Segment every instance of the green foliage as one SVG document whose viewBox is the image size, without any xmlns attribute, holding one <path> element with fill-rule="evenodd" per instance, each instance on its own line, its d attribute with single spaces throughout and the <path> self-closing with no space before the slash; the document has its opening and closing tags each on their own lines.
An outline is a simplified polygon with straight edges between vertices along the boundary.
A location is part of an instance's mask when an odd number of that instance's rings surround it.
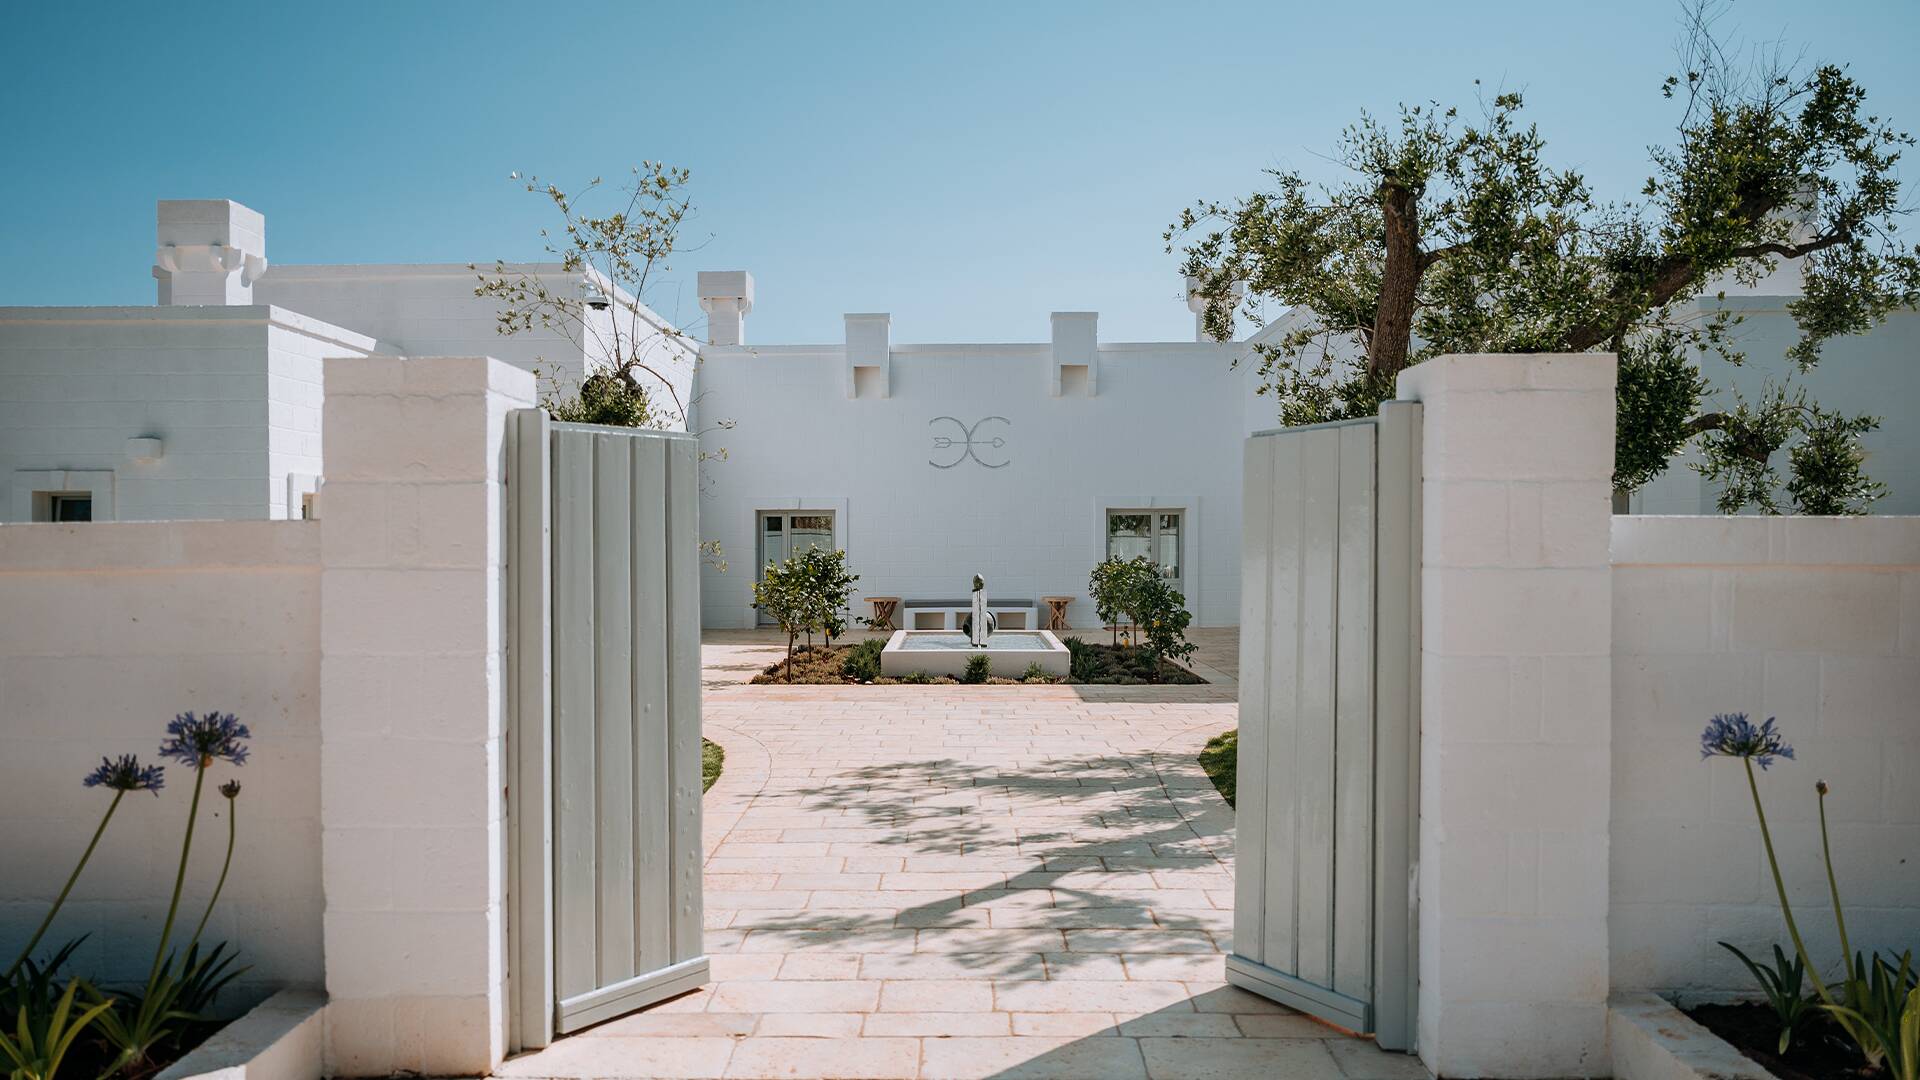
<svg viewBox="0 0 1920 1080">
<path fill-rule="evenodd" d="M 691 362 L 686 344 L 674 330 L 659 323 L 645 303 L 657 272 L 667 271 L 678 246 L 678 230 L 691 209 L 687 170 L 649 161 L 631 169 L 629 181 L 615 189 L 606 189 L 598 177 L 574 193 L 513 173 L 527 191 L 547 200 L 560 217 L 558 231 L 541 230 L 545 252 L 558 259 L 567 281 L 549 281 L 539 274 L 496 261 L 490 273 L 480 273 L 474 295 L 499 303 L 496 332 L 508 336 L 538 329 L 556 333 L 578 352 L 602 356 L 610 363 L 609 376 L 646 403 L 641 389 L 643 376 L 665 390 L 672 400 L 668 409 L 642 408 L 651 424 L 622 426 L 663 426 L 684 420 L 687 412 L 667 365 Z M 612 394 L 589 403 L 585 385 L 574 403 L 554 403 L 553 408 L 616 416 L 633 416 L 635 402 L 620 403 Z M 620 420 L 595 419 L 582 422 L 616 423 Z M 586 209 L 590 203 L 605 210 L 597 213 Z"/>
<path fill-rule="evenodd" d="M 1498 94 L 1470 121 L 1439 105 L 1403 106 L 1395 122 L 1364 115 L 1345 132 L 1335 156 L 1350 178 L 1318 187 L 1296 172 L 1274 171 L 1265 187 L 1231 202 L 1202 202 L 1182 212 L 1163 238 L 1200 282 L 1210 332 L 1232 336 L 1235 284 L 1245 282 L 1248 315 L 1264 304 L 1290 311 L 1273 338 L 1255 346 L 1262 393 L 1274 394 L 1282 423 L 1298 425 L 1374 414 L 1405 367 L 1445 353 L 1611 351 L 1621 356 L 1618 487 L 1631 491 L 1660 474 L 1675 455 L 1702 434 L 1703 472 L 1726 486 L 1722 509 L 1770 508 L 1777 483 L 1768 458 L 1796 438 L 1789 492 L 1807 512 L 1856 513 L 1882 490 L 1862 475 L 1857 440 L 1872 420 L 1830 415 L 1781 390 L 1733 411 L 1699 414 L 1706 387 L 1691 360 L 1706 352 L 1740 364 L 1731 310 L 1716 310 L 1718 283 L 1758 284 L 1788 258 L 1804 269 L 1802 294 L 1787 306 L 1801 333 L 1786 355 L 1803 372 L 1818 364 L 1825 340 L 1872 330 L 1892 311 L 1920 303 L 1920 256 L 1900 230 L 1906 208 L 1894 167 L 1912 139 L 1866 109 L 1864 89 L 1835 64 L 1797 70 L 1743 63 L 1712 38 L 1712 0 L 1701 0 L 1690 9 L 1681 72 L 1661 88 L 1681 108 L 1672 144 L 1651 151 L 1651 177 L 1636 199 L 1598 199 L 1579 173 L 1545 163 L 1545 139 L 1523 119 L 1520 94 Z"/>
<path fill-rule="evenodd" d="M 857 576 L 848 572 L 844 551 L 811 548 L 779 562 L 770 561 L 753 587 L 754 606 L 774 621 L 788 637 L 786 665 L 790 682 L 794 644 L 801 634 L 825 633 L 828 643 L 846 629 L 845 614 Z"/>
<path fill-rule="evenodd" d="M 1191 621 L 1191 616 L 1184 606 L 1184 596 L 1163 577 L 1156 573 L 1149 578 L 1141 581 L 1132 595 L 1131 617 L 1140 630 L 1138 648 L 1150 657 L 1154 680 L 1158 682 L 1161 662 L 1186 659 L 1198 648 L 1186 640 L 1185 633 Z"/>
<path fill-rule="evenodd" d="M 23 1007 L 17 1011 L 12 1033 L 0 1029 L 0 1058 L 5 1060 L 12 1080 L 53 1080 L 69 1050 L 82 1033 L 108 1010 L 111 1000 L 105 1000 L 86 1005 L 78 1013 L 74 1012 L 75 997 L 85 984 L 78 978 L 69 981 L 60 996 L 46 1009 Z"/>
<path fill-rule="evenodd" d="M 903 683 L 919 685 L 932 683 L 933 679 L 927 672 L 916 670 L 907 673 L 899 679 Z"/>
<path fill-rule="evenodd" d="M 1139 625 L 1135 613 L 1141 609 L 1143 593 L 1162 580 L 1159 568 L 1145 556 L 1137 556 L 1131 559 L 1108 558 L 1097 564 L 1089 575 L 1089 593 L 1094 602 L 1098 618 L 1112 628 L 1117 645 L 1121 617 L 1126 616 L 1131 626 Z"/>
<path fill-rule="evenodd" d="M 1869 505 L 1886 494 L 1886 486 L 1871 480 L 1864 472 L 1864 456 L 1859 436 L 1878 428 L 1879 418 L 1863 416 L 1850 417 L 1808 405 L 1802 423 L 1803 440 L 1789 451 L 1791 479 L 1786 486 L 1797 513 L 1813 515 L 1863 515 Z"/>
<path fill-rule="evenodd" d="M 1069 650 L 1069 678 L 1079 682 L 1090 682 L 1095 674 L 1096 662 L 1092 648 L 1080 638 L 1075 635 L 1062 639 L 1062 644 Z"/>
<path fill-rule="evenodd" d="M 871 639 L 859 643 L 849 650 L 842 663 L 842 671 L 845 676 L 860 682 L 870 682 L 881 676 L 881 654 L 886 643 L 879 639 Z"/>
<path fill-rule="evenodd" d="M 1032 683 L 1050 683 L 1054 681 L 1054 677 L 1046 671 L 1040 663 L 1036 661 L 1029 663 L 1022 677 L 1022 681 Z"/>
<path fill-rule="evenodd" d="M 1879 1068 L 1884 1062 L 1890 1076 L 1899 1080 L 1920 1080 L 1920 978 L 1915 972 L 1910 951 L 1902 955 L 1897 968 L 1877 953 L 1865 960 L 1856 953 L 1843 984 L 1843 1005 L 1826 1006 L 1856 1043 L 1870 1067 Z"/>
<path fill-rule="evenodd" d="M 702 738 L 702 759 L 703 793 L 711 789 L 722 773 L 725 759 L 725 750 L 720 744 Z"/>
<path fill-rule="evenodd" d="M 643 386 L 613 374 L 597 373 L 584 379 L 576 395 L 565 399 L 550 399 L 542 404 L 556 421 L 636 428 L 656 428 L 664 426 L 655 417 L 650 399 Z"/>
<path fill-rule="evenodd" d="M 1237 789 L 1237 728 L 1216 736 L 1208 741 L 1199 756 L 1199 763 L 1229 806 L 1236 805 Z"/>
<path fill-rule="evenodd" d="M 969 657 L 964 672 L 958 681 L 963 683 L 974 684 L 986 683 L 991 674 L 991 665 L 990 658 L 984 654 L 979 654 Z"/>
<path fill-rule="evenodd" d="M 1781 1028 L 1776 1053 L 1786 1055 L 1796 1033 L 1809 1018 L 1818 1015 L 1818 1000 L 1805 992 L 1806 966 L 1799 956 L 1789 958 L 1777 943 L 1773 947 L 1775 963 L 1772 968 L 1762 967 L 1732 944 L 1721 940 L 1720 945 L 1729 951 L 1747 967 L 1759 984 L 1768 1004 L 1775 1012 Z"/>
</svg>

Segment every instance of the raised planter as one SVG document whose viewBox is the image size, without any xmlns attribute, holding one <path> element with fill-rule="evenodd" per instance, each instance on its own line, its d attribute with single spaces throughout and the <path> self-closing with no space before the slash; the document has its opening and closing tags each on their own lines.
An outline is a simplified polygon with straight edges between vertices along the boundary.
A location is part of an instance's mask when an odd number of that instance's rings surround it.
<svg viewBox="0 0 1920 1080">
<path fill-rule="evenodd" d="M 962 676 L 971 657 L 985 655 L 991 661 L 995 674 L 1015 676 L 1037 663 L 1045 673 L 1064 678 L 1069 674 L 1071 655 L 1063 643 L 1049 630 L 1002 630 L 990 636 L 987 648 L 971 647 L 963 634 L 953 631 L 898 630 L 891 636 L 880 657 L 883 675 L 899 677 L 918 670 L 932 676 Z"/>
<path fill-rule="evenodd" d="M 247 1012 L 155 1076 L 159 1080 L 319 1080 L 324 1071 L 322 1017 L 328 999 L 323 992 L 311 990 L 282 990 Z"/>
<path fill-rule="evenodd" d="M 1657 995 L 1649 992 L 1616 993 L 1609 999 L 1608 1041 L 1614 1076 L 1618 1080 L 1779 1080 L 1776 1076 Z"/>
</svg>

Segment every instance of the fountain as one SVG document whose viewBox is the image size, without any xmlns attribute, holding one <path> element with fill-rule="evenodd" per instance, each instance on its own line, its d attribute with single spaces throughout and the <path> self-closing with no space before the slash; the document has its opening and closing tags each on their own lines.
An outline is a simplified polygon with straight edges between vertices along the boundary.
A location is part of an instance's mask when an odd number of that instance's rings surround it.
<svg viewBox="0 0 1920 1080">
<path fill-rule="evenodd" d="M 881 654 L 881 674 L 895 677 L 918 671 L 934 676 L 961 676 L 969 660 L 976 655 L 989 655 L 995 675 L 1022 678 L 1029 666 L 1037 663 L 1046 673 L 1064 678 L 1070 671 L 1070 653 L 1051 631 L 997 631 L 997 617 L 987 607 L 984 578 L 977 574 L 973 577 L 969 614 L 962 619 L 959 632 L 947 630 L 895 630 Z"/>
</svg>

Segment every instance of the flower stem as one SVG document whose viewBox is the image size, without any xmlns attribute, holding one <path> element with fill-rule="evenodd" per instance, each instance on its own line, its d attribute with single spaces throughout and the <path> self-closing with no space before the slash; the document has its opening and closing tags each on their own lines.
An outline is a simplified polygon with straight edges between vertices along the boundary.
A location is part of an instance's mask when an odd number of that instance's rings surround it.
<svg viewBox="0 0 1920 1080">
<path fill-rule="evenodd" d="M 1820 976 L 1805 946 L 1792 912 L 1776 857 L 1775 851 L 1750 758 L 1742 758 L 1762 835 L 1765 850 L 1788 931 L 1799 957 L 1821 1000 L 1828 1005 L 1836 1004 Z"/>
<path fill-rule="evenodd" d="M 92 855 L 110 820 L 125 794 L 125 790 L 116 790 L 114 797 L 102 818 L 82 856 L 49 910 L 19 955 L 7 969 L 5 975 L 0 977 L 0 983 L 9 980 L 28 958 L 51 924 Z"/>
<path fill-rule="evenodd" d="M 178 867 L 168 910 L 147 984 L 148 990 L 152 989 L 158 977 L 177 913 L 193 837 L 198 805 L 202 792 L 206 769 L 209 762 L 203 758 L 196 772 L 196 779 Z"/>
<path fill-rule="evenodd" d="M 215 889 L 206 906 L 189 943 L 189 948 L 198 941 L 218 900 L 228 876 L 235 845 L 237 826 L 237 800 L 229 798 L 228 802 L 229 810 L 229 831 L 228 842 L 221 872 Z"/>
<path fill-rule="evenodd" d="M 1818 801 L 1823 855 L 1843 959 L 1843 965 L 1850 988 L 1857 978 L 1864 977 L 1864 972 L 1856 972 L 1854 968 L 1854 955 L 1851 949 L 1844 919 L 1844 913 L 1837 885 L 1837 879 L 1833 868 L 1825 807 L 1826 790 L 1819 790 Z"/>
</svg>

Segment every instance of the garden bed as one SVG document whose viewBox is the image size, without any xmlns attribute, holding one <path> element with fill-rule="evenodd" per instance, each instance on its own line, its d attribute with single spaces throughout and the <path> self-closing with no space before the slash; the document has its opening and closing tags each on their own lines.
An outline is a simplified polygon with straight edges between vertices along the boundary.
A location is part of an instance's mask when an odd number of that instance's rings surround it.
<svg viewBox="0 0 1920 1080">
<path fill-rule="evenodd" d="M 1075 685 L 1183 685 L 1204 684 L 1206 680 L 1184 667 L 1162 659 L 1156 672 L 1149 656 L 1139 649 L 1096 643 L 1085 643 L 1072 638 L 1064 640 L 1073 654 L 1073 674 L 1063 678 L 1027 671 L 989 671 L 978 683 L 992 685 L 1070 684 Z M 897 685 L 932 684 L 955 685 L 969 680 L 916 672 L 895 678 L 878 674 L 877 654 L 883 642 L 875 640 L 849 646 L 798 646 L 794 651 L 790 681 L 784 656 L 751 679 L 754 684 Z M 875 658 L 870 669 L 863 669 L 857 654 L 864 650 Z"/>
<path fill-rule="evenodd" d="M 1884 1070 L 1866 1070 L 1860 1054 L 1836 1024 L 1820 1015 L 1807 1020 L 1785 1055 L 1776 1054 L 1780 1028 L 1775 1012 L 1763 1001 L 1731 1004 L 1704 1004 L 1682 1009 L 1688 1016 L 1782 1080 L 1867 1080 L 1888 1075 Z"/>
</svg>

